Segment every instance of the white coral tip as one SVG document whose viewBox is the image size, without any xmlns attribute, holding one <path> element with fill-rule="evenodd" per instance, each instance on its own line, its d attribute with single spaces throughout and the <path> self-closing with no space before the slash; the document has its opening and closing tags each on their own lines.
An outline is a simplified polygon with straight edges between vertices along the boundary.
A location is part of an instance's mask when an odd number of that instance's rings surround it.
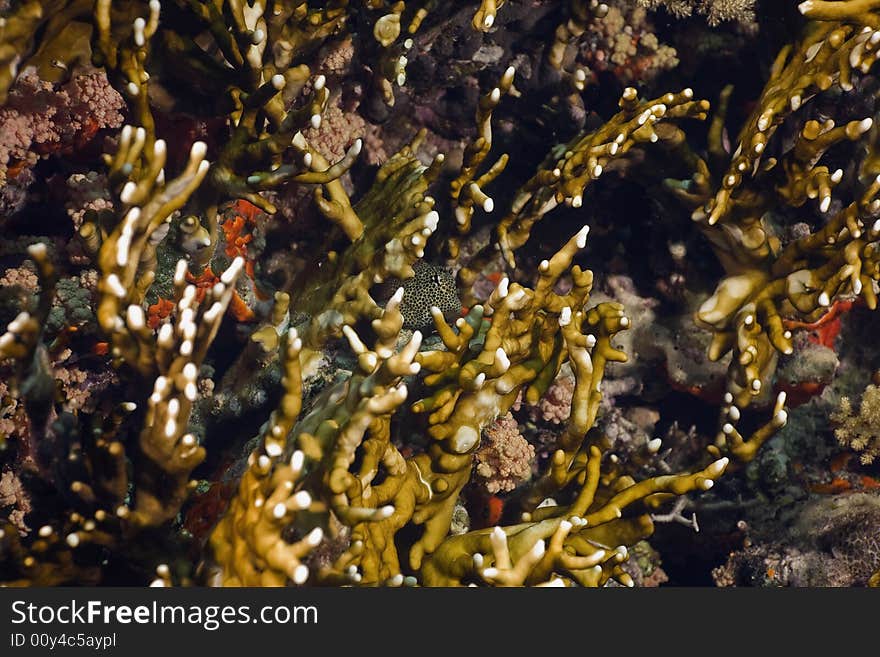
<svg viewBox="0 0 880 657">
<path fill-rule="evenodd" d="M 562 309 L 560 314 L 559 321 L 559 325 L 564 327 L 570 324 L 572 316 L 572 309 L 567 306 Z"/>
</svg>

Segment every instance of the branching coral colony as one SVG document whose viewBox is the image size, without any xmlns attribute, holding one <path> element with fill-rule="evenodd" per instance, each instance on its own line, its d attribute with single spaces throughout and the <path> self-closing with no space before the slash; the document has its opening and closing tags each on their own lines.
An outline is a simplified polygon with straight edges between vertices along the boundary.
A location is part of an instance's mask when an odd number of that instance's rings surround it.
<svg viewBox="0 0 880 657">
<path fill-rule="evenodd" d="M 771 397 L 778 355 L 791 353 L 793 327 L 818 320 L 839 302 L 858 298 L 875 309 L 880 277 L 880 178 L 871 116 L 841 122 L 804 113 L 822 95 L 850 91 L 873 66 L 880 46 L 880 3 L 869 0 L 803 2 L 804 34 L 781 51 L 729 158 L 722 142 L 729 89 L 710 119 L 710 105 L 688 88 L 647 100 L 626 86 L 616 113 L 600 125 L 588 124 L 550 152 L 513 194 L 488 195 L 510 163 L 507 153 L 493 157 L 493 115 L 504 102 L 523 102 L 515 67 L 506 65 L 475 103 L 477 131 L 453 164 L 423 130 L 414 130 L 357 196 L 352 192 L 364 141 L 352 138 L 335 158 L 318 145 L 325 116 L 340 102 L 332 85 L 357 88 L 364 103 L 389 108 L 404 89 L 420 36 L 449 21 L 476 35 L 502 30 L 505 11 L 520 17 L 524 3 L 483 0 L 456 9 L 433 2 L 340 1 L 323 2 L 62 1 L 12 3 L 0 26 L 3 96 L 15 91 L 17 74 L 31 66 L 45 72 L 47 60 L 70 76 L 90 59 L 128 104 L 127 121 L 104 160 L 102 201 L 79 211 L 70 253 L 95 273 L 92 331 L 47 329 L 64 253 L 53 240 L 23 240 L 38 277 L 28 295 L 9 288 L 19 309 L 0 339 L 10 409 L 24 407 L 3 439 L 27 485 L 48 502 L 18 523 L 0 528 L 0 574 L 7 585 L 128 583 L 238 585 L 634 585 L 625 567 L 632 547 L 653 534 L 654 513 L 692 491 L 706 491 L 731 465 L 747 462 L 787 420 L 784 392 L 776 397 L 767 421 L 744 438 L 737 426 L 746 405 Z M 657 456 L 660 440 L 649 440 L 627 462 L 613 453 L 597 425 L 607 366 L 628 359 L 612 342 L 631 325 L 624 306 L 611 300 L 590 304 L 594 274 L 574 262 L 588 243 L 586 225 L 529 273 L 516 267 L 531 235 L 553 223 L 558 206 L 579 210 L 602 176 L 635 167 L 648 151 L 686 165 L 692 177 L 664 182 L 688 205 L 726 273 L 694 318 L 711 335 L 710 359 L 732 354 L 717 439 L 689 469 L 646 474 L 641 466 Z M 484 526 L 453 527 L 472 480 L 483 431 L 521 404 L 536 405 L 560 375 L 573 376 L 570 411 L 550 439 L 536 474 L 509 497 L 507 510 Z M 586 47 L 591 23 L 610 10 L 596 1 L 536 2 L 552 25 L 541 62 L 565 97 L 584 90 L 589 75 L 570 53 Z M 441 249 L 451 256 L 465 309 L 457 319 L 425 293 L 433 327 L 409 327 L 402 308 L 417 301 L 400 286 Z M 119 384 L 87 410 L 70 408 L 54 379 L 59 351 L 84 339 Z M 294 209 L 326 237 L 319 260 L 297 269 L 295 251 L 281 251 L 280 279 L 259 259 L 268 237 L 260 227 L 293 196 Z M 221 129 L 180 146 L 167 118 L 167 105 L 199 112 L 200 103 L 222 108 Z M 824 218 L 817 230 L 785 240 L 772 218 L 774 209 L 813 206 Z M 639 3 L 707 14 L 711 21 L 751 19 L 752 2 Z M 857 166 L 831 171 L 822 158 L 842 141 L 859 145 Z M 705 154 L 691 149 L 680 123 L 710 121 Z M 508 269 L 480 304 L 472 288 L 494 266 Z M 488 244 L 472 246 L 477 226 L 492 228 Z M 855 422 L 847 405 L 838 417 L 845 429 Z M 13 178 L 23 165 L 3 162 Z M 224 425 L 242 436 L 233 446 Z"/>
</svg>

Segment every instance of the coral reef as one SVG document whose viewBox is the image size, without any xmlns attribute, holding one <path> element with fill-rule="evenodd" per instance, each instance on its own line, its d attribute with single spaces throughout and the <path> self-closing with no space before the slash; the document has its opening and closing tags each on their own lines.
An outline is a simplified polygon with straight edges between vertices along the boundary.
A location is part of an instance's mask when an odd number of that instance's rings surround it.
<svg viewBox="0 0 880 657">
<path fill-rule="evenodd" d="M 765 586 L 805 586 L 818 587 L 865 586 L 872 575 L 880 565 L 880 529 L 876 495 L 857 494 L 818 500 L 807 506 L 791 521 L 792 527 L 784 543 L 758 543 L 759 533 L 750 527 L 749 535 L 758 534 L 751 539 L 755 544 L 731 554 L 727 562 L 712 573 L 716 580 L 722 586 L 758 584 Z"/>
<path fill-rule="evenodd" d="M 868 585 L 878 573 L 878 355 L 871 334 L 880 286 L 880 110 L 874 66 L 880 47 L 877 2 L 808 0 L 798 5 L 783 36 L 750 0 L 488 0 L 453 3 L 352 0 L 253 4 L 218 0 L 35 0 L 4 5 L 0 29 L 0 323 L 0 581 L 8 585 L 445 586 Z"/>
</svg>

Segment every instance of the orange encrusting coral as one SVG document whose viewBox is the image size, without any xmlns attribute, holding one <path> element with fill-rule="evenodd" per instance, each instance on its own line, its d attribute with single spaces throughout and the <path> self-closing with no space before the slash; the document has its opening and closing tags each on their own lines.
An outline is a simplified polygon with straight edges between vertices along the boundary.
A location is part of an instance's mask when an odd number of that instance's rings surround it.
<svg viewBox="0 0 880 657">
<path fill-rule="evenodd" d="M 226 241 L 225 254 L 230 257 L 243 256 L 246 260 L 245 270 L 249 277 L 253 278 L 253 261 L 247 259 L 247 246 L 253 239 L 253 235 L 245 232 L 245 228 L 247 223 L 244 217 L 238 215 L 223 222 L 222 227 Z"/>
<path fill-rule="evenodd" d="M 186 281 L 196 286 L 196 298 L 197 302 L 201 303 L 209 289 L 213 288 L 216 284 L 220 282 L 220 277 L 213 272 L 209 265 L 199 276 L 195 276 L 188 272 L 186 274 Z M 253 311 L 236 291 L 233 294 L 229 307 L 230 311 L 235 319 L 240 322 L 247 322 L 254 321 L 255 315 Z"/>
<path fill-rule="evenodd" d="M 250 279 L 255 280 L 254 261 L 248 254 L 248 246 L 253 240 L 253 235 L 249 230 L 257 225 L 257 217 L 262 211 L 250 202 L 239 198 L 229 206 L 233 215 L 221 223 L 226 244 L 224 252 L 228 257 L 233 258 L 240 256 L 245 260 L 245 272 Z"/>
<path fill-rule="evenodd" d="M 793 408 L 805 403 L 817 396 L 821 394 L 828 384 L 824 382 L 808 381 L 800 381 L 791 383 L 779 382 L 774 388 L 774 393 L 784 392 L 788 398 L 786 400 L 789 407 Z"/>
<path fill-rule="evenodd" d="M 852 488 L 851 482 L 842 478 L 836 478 L 828 483 L 817 483 L 809 486 L 811 492 L 819 494 L 835 494 L 847 491 Z"/>
<path fill-rule="evenodd" d="M 164 320 L 170 316 L 174 307 L 174 303 L 170 300 L 159 297 L 156 302 L 148 307 L 147 318 L 147 324 L 151 329 L 156 330 Z"/>
<path fill-rule="evenodd" d="M 800 329 L 810 330 L 808 338 L 811 342 L 833 349 L 835 340 L 841 329 L 841 316 L 851 310 L 858 300 L 839 300 L 834 302 L 828 311 L 815 322 L 805 322 L 788 319 L 783 320 L 783 325 L 787 330 Z"/>
</svg>

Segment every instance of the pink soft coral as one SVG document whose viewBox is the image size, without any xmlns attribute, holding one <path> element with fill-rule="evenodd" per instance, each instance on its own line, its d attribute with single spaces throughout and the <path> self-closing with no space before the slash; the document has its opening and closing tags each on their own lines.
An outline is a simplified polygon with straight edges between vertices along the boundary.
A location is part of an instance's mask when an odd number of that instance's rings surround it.
<svg viewBox="0 0 880 657">
<path fill-rule="evenodd" d="M 504 416 L 498 419 L 485 430 L 483 442 L 476 455 L 476 473 L 489 493 L 494 494 L 513 490 L 517 485 L 527 480 L 531 474 L 531 464 L 535 456 L 535 448 L 520 434 L 518 424 L 509 412 Z"/>
</svg>

